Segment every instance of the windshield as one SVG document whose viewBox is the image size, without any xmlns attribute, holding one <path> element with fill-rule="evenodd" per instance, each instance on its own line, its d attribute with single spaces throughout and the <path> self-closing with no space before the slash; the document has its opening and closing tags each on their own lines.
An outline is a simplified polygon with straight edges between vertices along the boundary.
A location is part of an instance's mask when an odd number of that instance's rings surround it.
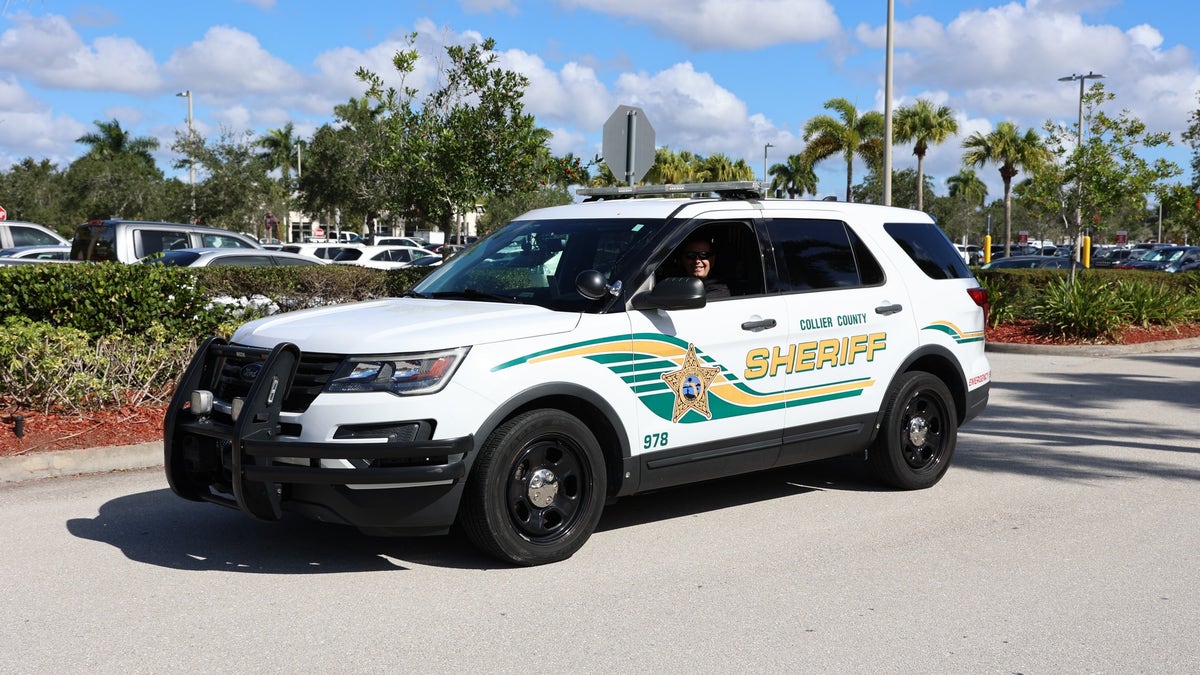
<svg viewBox="0 0 1200 675">
<path fill-rule="evenodd" d="M 516 221 L 456 254 L 413 289 L 414 293 L 427 297 L 450 297 L 533 304 L 560 311 L 599 311 L 605 302 L 589 300 L 577 292 L 574 281 L 581 271 L 598 270 L 610 282 L 629 277 L 659 239 L 665 220 L 585 219 L 571 220 Z"/>
</svg>

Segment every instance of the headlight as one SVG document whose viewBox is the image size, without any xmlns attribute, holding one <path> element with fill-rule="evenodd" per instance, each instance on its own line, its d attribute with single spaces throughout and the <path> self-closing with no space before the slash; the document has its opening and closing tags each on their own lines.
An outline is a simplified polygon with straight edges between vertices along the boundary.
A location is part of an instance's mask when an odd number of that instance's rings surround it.
<svg viewBox="0 0 1200 675">
<path fill-rule="evenodd" d="M 427 394 L 437 392 L 446 385 L 468 351 L 467 346 L 456 349 L 414 354 L 349 357 L 341 363 L 326 387 L 328 392 L 387 392 L 399 395 Z"/>
</svg>

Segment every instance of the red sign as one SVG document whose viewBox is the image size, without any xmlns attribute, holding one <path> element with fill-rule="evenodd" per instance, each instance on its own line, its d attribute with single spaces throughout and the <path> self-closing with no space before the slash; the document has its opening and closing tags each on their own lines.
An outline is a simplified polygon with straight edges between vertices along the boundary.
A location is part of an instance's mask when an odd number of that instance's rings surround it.
<svg viewBox="0 0 1200 675">
<path fill-rule="evenodd" d="M 0 207 L 0 221 L 4 221 L 7 220 L 7 213 L 5 209 L 1 206 Z"/>
<path fill-rule="evenodd" d="M 323 228 L 319 226 L 313 228 L 313 235 L 316 237 L 323 237 L 325 233 Z"/>
</svg>

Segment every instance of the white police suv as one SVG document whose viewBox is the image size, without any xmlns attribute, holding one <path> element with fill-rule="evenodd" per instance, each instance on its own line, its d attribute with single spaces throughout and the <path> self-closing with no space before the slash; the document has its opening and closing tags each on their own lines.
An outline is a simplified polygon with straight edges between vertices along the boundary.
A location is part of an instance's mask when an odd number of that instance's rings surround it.
<svg viewBox="0 0 1200 675">
<path fill-rule="evenodd" d="M 402 297 L 292 312 L 248 323 L 228 339 L 210 338 L 197 353 L 179 384 L 165 421 L 165 468 L 171 487 L 181 497 L 234 507 L 259 520 L 277 520 L 285 510 L 379 534 L 438 534 L 458 523 L 478 547 L 512 564 L 531 565 L 566 559 L 586 542 L 609 500 L 648 490 L 841 455 L 861 454 L 881 481 L 901 489 L 929 488 L 945 474 L 954 452 L 958 427 L 985 409 L 991 379 L 983 342 L 987 297 L 950 241 L 925 213 L 894 208 L 834 202 L 762 199 L 756 182 L 591 189 L 588 202 L 532 211 L 451 258 Z M 696 278 L 685 251 L 708 250 L 708 280 Z"/>
</svg>

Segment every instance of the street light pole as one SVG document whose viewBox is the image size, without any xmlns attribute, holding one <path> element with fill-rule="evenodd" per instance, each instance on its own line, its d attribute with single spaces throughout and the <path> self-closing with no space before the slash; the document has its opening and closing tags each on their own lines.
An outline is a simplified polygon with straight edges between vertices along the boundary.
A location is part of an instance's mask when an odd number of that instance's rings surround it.
<svg viewBox="0 0 1200 675">
<path fill-rule="evenodd" d="M 193 113 L 193 99 L 191 89 L 175 94 L 179 97 L 183 97 L 187 99 L 188 109 L 187 117 L 188 129 L 189 151 L 189 175 L 191 190 L 191 217 L 193 224 L 196 222 L 195 180 L 195 173 L 194 150 L 189 146 L 194 140 Z"/>
<path fill-rule="evenodd" d="M 1079 81 L 1078 125 L 1077 132 L 1077 152 L 1083 153 L 1083 104 L 1085 92 L 1085 81 L 1089 79 L 1101 79 L 1105 76 L 1090 71 L 1086 74 L 1072 75 L 1058 78 L 1060 82 L 1068 82 Z M 1075 220 L 1078 234 L 1082 232 L 1082 175 L 1077 170 L 1077 203 L 1075 211 Z M 1081 247 L 1077 245 L 1075 249 L 1075 255 L 1076 261 L 1080 260 Z M 1082 164 L 1083 157 L 1081 153 L 1078 161 Z"/>
<path fill-rule="evenodd" d="M 883 192 L 883 205 L 892 206 L 892 153 L 893 131 L 892 97 L 893 67 L 892 61 L 893 45 L 894 0 L 888 0 L 887 4 L 885 72 L 884 101 L 884 112 L 885 124 L 884 135 L 882 188 Z M 918 186 L 918 190 L 922 190 L 924 186 Z"/>
<path fill-rule="evenodd" d="M 771 143 L 767 142 L 764 146 L 764 153 L 763 166 L 764 170 L 763 175 L 763 179 L 765 182 L 768 178 L 767 161 L 767 153 L 768 149 L 774 147 Z"/>
</svg>

